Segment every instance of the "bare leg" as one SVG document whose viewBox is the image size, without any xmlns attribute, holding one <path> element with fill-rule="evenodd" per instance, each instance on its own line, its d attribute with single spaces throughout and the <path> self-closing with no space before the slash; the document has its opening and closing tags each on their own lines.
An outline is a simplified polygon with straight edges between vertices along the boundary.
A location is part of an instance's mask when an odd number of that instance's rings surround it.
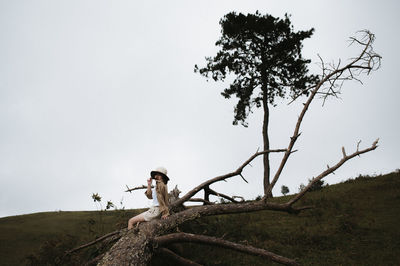
<svg viewBox="0 0 400 266">
<path fill-rule="evenodd" d="M 128 225 L 128 230 L 132 229 L 134 225 L 140 222 L 141 222 L 145 221 L 143 213 L 142 213 L 138 215 L 133 217 L 130 220 L 129 218 Z"/>
</svg>

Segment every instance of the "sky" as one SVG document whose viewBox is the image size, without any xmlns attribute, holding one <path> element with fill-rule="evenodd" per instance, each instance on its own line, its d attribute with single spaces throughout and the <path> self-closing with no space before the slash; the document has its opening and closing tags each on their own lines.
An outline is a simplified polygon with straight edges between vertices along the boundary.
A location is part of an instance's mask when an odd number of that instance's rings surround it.
<svg viewBox="0 0 400 266">
<path fill-rule="evenodd" d="M 193 71 L 194 65 L 205 66 L 205 56 L 213 56 L 219 49 L 214 45 L 220 34 L 219 20 L 228 12 L 259 13 L 281 17 L 288 13 L 296 31 L 316 28 L 313 37 L 304 41 L 303 56 L 312 60 L 310 67 L 313 74 L 321 74 L 317 64 L 319 55 L 327 62 L 345 61 L 357 55 L 358 50 L 349 46 L 349 38 L 360 30 L 368 29 L 376 35 L 374 50 L 382 56 L 382 65 L 379 70 L 361 78 L 364 84 L 352 81 L 343 84 L 341 99 L 331 99 L 322 106 L 322 100 L 315 100 L 305 118 L 301 130 L 302 134 L 295 147 L 298 151 L 292 155 L 272 193 L 279 196 L 282 185 L 286 185 L 292 193 L 298 192 L 299 186 L 342 159 L 341 146 L 345 147 L 348 154 L 355 150 L 359 139 L 361 148 L 369 147 L 375 139 L 380 138 L 378 149 L 348 162 L 325 180 L 329 185 L 362 175 L 376 175 L 388 173 L 400 168 L 398 150 L 399 114 L 398 63 L 400 59 L 398 51 L 400 18 L 397 13 L 400 3 L 394 0 L 376 1 L 265 0 L 233 1 L 177 1 L 36 0 L 0 1 L 0 217 L 47 211 L 97 210 L 91 195 L 98 192 L 104 201 L 112 200 L 119 208 L 141 208 L 150 206 L 142 191 L 126 193 L 126 185 L 132 187 L 145 185 L 150 171 L 160 166 L 167 168 L 170 179 L 169 190 L 176 186 L 184 193 L 206 180 L 235 170 L 262 146 L 262 109 L 257 109 L 249 116 L 249 128 L 232 125 L 235 99 L 226 100 L 219 94 L 229 83 L 208 81 Z M 305 98 L 301 98 L 298 102 L 288 105 L 288 101 L 282 100 L 271 111 L 269 132 L 272 149 L 286 148 Z M 262 180 L 263 168 L 260 156 L 243 173 L 249 184 L 238 177 L 216 184 L 211 187 L 221 193 L 252 199 L 263 193 Z M 272 174 L 276 170 L 282 154 L 272 154 L 271 159 Z"/>
</svg>

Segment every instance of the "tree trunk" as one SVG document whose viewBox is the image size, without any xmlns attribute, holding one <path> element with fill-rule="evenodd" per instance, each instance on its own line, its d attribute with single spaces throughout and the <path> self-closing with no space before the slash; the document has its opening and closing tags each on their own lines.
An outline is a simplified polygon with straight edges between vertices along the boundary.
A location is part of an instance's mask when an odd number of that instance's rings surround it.
<svg viewBox="0 0 400 266">
<path fill-rule="evenodd" d="M 288 212 L 292 207 L 284 204 L 268 203 L 263 201 L 254 202 L 224 204 L 201 206 L 188 209 L 171 216 L 167 219 L 163 220 L 155 220 L 140 224 L 139 228 L 128 231 L 106 254 L 99 263 L 100 266 L 114 266 L 127 265 L 144 266 L 149 264 L 154 254 L 154 238 L 171 231 L 184 222 L 196 219 L 203 216 L 208 216 L 222 214 L 244 213 L 265 210 L 270 210 Z"/>
<path fill-rule="evenodd" d="M 264 150 L 269 150 L 269 139 L 268 135 L 269 113 L 269 109 L 268 104 L 267 91 L 265 90 L 263 94 L 264 94 L 263 99 L 264 117 L 263 122 L 263 131 L 262 129 L 263 140 Z M 273 196 L 271 190 L 268 194 L 268 188 L 270 184 L 270 168 L 269 157 L 269 153 L 267 153 L 263 155 L 264 174 L 263 181 L 264 192 L 264 196 L 271 197 Z"/>
</svg>

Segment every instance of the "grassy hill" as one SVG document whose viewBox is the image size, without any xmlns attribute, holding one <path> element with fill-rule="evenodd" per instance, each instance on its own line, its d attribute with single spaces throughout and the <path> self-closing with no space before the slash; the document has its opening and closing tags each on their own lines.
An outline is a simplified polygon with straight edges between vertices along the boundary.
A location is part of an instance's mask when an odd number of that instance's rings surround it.
<svg viewBox="0 0 400 266">
<path fill-rule="evenodd" d="M 179 230 L 216 236 L 222 236 L 226 239 L 263 248 L 290 258 L 295 258 L 303 265 L 400 265 L 400 172 L 374 177 L 362 177 L 339 184 L 325 187 L 321 190 L 309 193 L 298 205 L 315 205 L 314 209 L 305 211 L 298 215 L 265 211 L 247 214 L 223 215 L 203 218 L 181 225 Z M 52 212 L 2 218 L 0 220 L 0 265 L 23 265 L 29 262 L 25 258 L 30 254 L 52 257 L 49 253 L 64 250 L 92 240 L 94 237 L 125 226 L 127 219 L 142 210 L 133 210 L 129 211 L 108 211 L 101 214 L 97 212 Z M 275 265 L 266 260 L 219 248 L 190 244 L 173 247 L 182 255 L 204 265 Z M 161 258 L 156 258 L 152 265 L 169 265 Z M 96 254 L 94 248 L 81 254 L 88 258 Z M 288 196 L 273 199 L 277 201 L 283 201 L 292 196 Z"/>
</svg>

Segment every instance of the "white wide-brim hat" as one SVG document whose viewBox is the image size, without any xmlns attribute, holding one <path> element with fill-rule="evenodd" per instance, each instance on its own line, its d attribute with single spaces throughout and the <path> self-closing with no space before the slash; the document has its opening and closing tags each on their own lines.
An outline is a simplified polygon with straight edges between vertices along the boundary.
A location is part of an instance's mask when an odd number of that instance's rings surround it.
<svg viewBox="0 0 400 266">
<path fill-rule="evenodd" d="M 167 175 L 167 169 L 163 167 L 159 167 L 155 169 L 156 170 L 151 171 L 151 177 L 154 178 L 156 174 L 160 174 L 165 180 L 167 182 L 169 181 L 169 177 Z"/>
</svg>

